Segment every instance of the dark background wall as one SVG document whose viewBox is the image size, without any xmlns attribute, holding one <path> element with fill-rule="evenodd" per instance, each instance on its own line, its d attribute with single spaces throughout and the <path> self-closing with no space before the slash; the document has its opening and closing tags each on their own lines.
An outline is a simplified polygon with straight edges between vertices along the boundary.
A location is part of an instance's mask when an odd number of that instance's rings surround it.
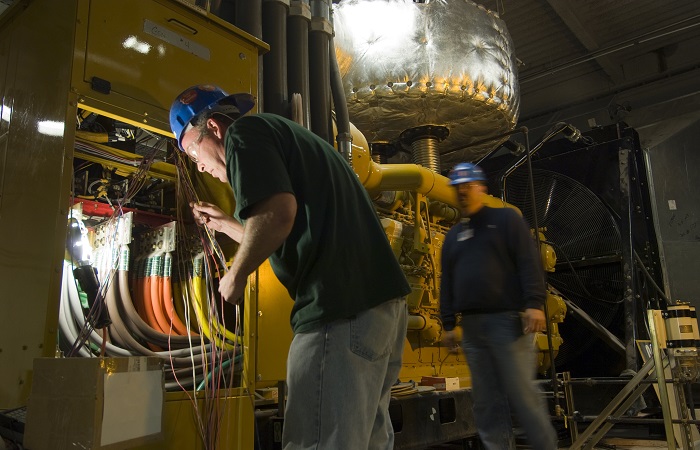
<svg viewBox="0 0 700 450">
<path fill-rule="evenodd" d="M 662 142 L 646 150 L 649 162 L 660 250 L 665 267 L 665 279 L 667 292 L 676 300 L 687 301 L 700 309 L 700 219 L 700 121 L 695 121 L 682 128 Z"/>
</svg>

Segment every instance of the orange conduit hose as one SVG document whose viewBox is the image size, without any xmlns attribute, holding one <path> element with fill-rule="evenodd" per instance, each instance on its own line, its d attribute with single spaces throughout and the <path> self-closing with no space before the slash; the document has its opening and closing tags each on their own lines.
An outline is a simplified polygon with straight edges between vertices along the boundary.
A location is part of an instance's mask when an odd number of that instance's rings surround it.
<svg viewBox="0 0 700 450">
<path fill-rule="evenodd" d="M 151 269 L 153 262 L 151 257 L 148 257 L 146 264 L 143 279 L 141 285 L 141 297 L 143 301 L 143 307 L 146 314 L 146 318 L 145 321 L 155 330 L 162 333 L 165 332 L 159 324 L 152 306 L 151 293 L 151 289 L 152 279 L 150 275 Z"/>
<path fill-rule="evenodd" d="M 174 306 L 172 290 L 172 284 L 171 277 L 163 277 L 163 297 L 164 307 L 170 323 L 172 323 L 173 329 L 180 335 L 185 335 L 190 334 L 194 336 L 197 334 L 187 329 L 186 326 L 174 312 Z"/>
<path fill-rule="evenodd" d="M 113 287 L 113 295 L 107 295 L 107 306 L 110 311 L 116 311 L 116 314 L 111 315 L 113 322 L 118 329 L 123 330 L 129 330 L 121 315 L 116 298 L 122 298 L 122 294 L 126 298 L 130 297 L 128 290 L 128 268 L 127 264 L 128 258 L 128 252 L 126 256 L 120 265 L 118 274 L 123 279 L 114 280 Z M 173 369 L 176 367 L 184 367 L 190 369 L 199 367 L 191 358 L 185 357 L 172 357 L 172 355 L 160 354 L 154 352 L 143 346 L 127 331 L 123 336 L 128 347 L 139 353 L 144 355 L 157 357 L 168 363 Z M 121 286 L 127 286 L 126 290 L 123 294 L 119 292 Z M 128 248 L 120 250 L 128 250 Z"/>
<path fill-rule="evenodd" d="M 193 360 L 189 358 L 177 357 L 171 357 L 166 355 L 158 354 L 143 346 L 128 332 L 122 336 L 126 345 L 124 348 L 130 349 L 143 355 L 157 357 L 169 363 L 174 367 L 193 367 Z M 115 314 L 109 314 L 115 327 L 120 330 L 127 330 L 128 328 L 119 313 L 119 309 L 117 305 L 117 298 L 120 294 L 117 287 L 116 281 L 113 285 L 114 289 L 113 294 L 106 295 L 106 303 L 110 312 L 114 310 Z"/>
<path fill-rule="evenodd" d="M 121 294 L 121 306 L 126 314 L 128 320 L 127 325 L 133 325 L 133 327 L 129 327 L 135 334 L 145 340 L 161 346 L 168 347 L 172 346 L 177 347 L 188 347 L 193 343 L 191 338 L 184 336 L 172 336 L 156 331 L 141 318 L 134 307 L 129 288 L 129 271 L 128 266 L 129 254 L 129 250 L 127 246 L 123 246 L 121 250 L 122 254 L 122 261 L 127 261 L 127 263 L 121 264 L 117 275 L 119 283 L 119 290 Z"/>
<path fill-rule="evenodd" d="M 149 278 L 151 279 L 150 286 L 150 294 L 151 306 L 160 329 L 167 334 L 175 334 L 171 328 L 170 323 L 164 311 L 162 299 L 162 255 L 155 255 L 153 258 L 152 270 Z"/>
<path fill-rule="evenodd" d="M 184 336 L 188 334 L 197 335 L 196 333 L 190 332 L 186 326 L 175 313 L 174 308 L 171 271 L 172 267 L 172 258 L 170 253 L 166 253 L 164 260 L 163 281 L 163 291 L 162 298 L 165 310 L 168 316 L 170 322 L 178 334 Z"/>
<path fill-rule="evenodd" d="M 119 285 L 121 296 L 121 306 L 126 314 L 125 321 L 130 329 L 138 336 L 148 342 L 151 349 L 159 348 L 155 344 L 163 348 L 171 347 L 182 348 L 189 346 L 193 342 L 186 336 L 172 336 L 156 331 L 141 318 L 131 304 L 131 297 L 128 288 L 128 271 L 125 269 L 121 269 L 118 273 Z"/>
<path fill-rule="evenodd" d="M 128 284 L 129 280 L 127 278 L 127 285 L 123 285 L 120 278 L 120 290 L 122 294 L 122 301 L 126 309 L 129 306 L 124 303 L 128 300 L 136 309 L 135 309 L 140 319 L 146 324 L 148 328 L 160 334 L 156 329 L 152 327 L 148 321 L 149 319 L 146 308 L 144 307 L 143 290 L 144 277 L 142 275 L 144 269 L 145 271 L 146 258 L 139 258 L 136 260 L 134 273 L 131 277 L 132 285 L 132 290 L 134 294 L 133 298 L 131 297 Z M 163 344 L 167 345 L 167 341 L 158 345 L 149 341 L 147 344 L 150 349 L 157 352 L 164 350 Z M 128 262 L 128 251 L 126 256 L 122 256 Z M 134 324 L 134 319 L 130 321 Z M 126 298 L 127 294 L 129 298 Z"/>
<path fill-rule="evenodd" d="M 191 296 L 191 284 L 186 281 L 180 281 L 171 284 L 173 295 L 175 311 L 179 318 L 185 323 L 191 323 L 190 328 L 194 329 L 196 326 L 199 330 L 199 327 L 197 320 L 197 314 L 195 310 L 195 306 Z M 199 335 L 196 332 L 195 335 Z"/>
</svg>

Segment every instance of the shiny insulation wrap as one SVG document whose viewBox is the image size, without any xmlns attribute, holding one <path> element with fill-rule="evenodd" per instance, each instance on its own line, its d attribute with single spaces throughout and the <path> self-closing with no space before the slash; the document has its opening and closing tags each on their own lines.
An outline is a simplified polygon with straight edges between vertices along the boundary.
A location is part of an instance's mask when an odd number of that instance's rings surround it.
<svg viewBox="0 0 700 450">
<path fill-rule="evenodd" d="M 448 126 L 450 134 L 440 145 L 441 152 L 469 145 L 474 142 L 512 130 L 517 122 L 519 111 L 519 89 L 512 41 L 503 21 L 495 14 L 468 0 L 435 0 L 425 3 L 415 3 L 411 0 L 343 0 L 334 8 L 335 47 L 348 105 L 350 119 L 366 136 L 369 142 L 397 140 L 401 132 L 409 128 L 429 124 Z M 447 154 L 441 162 L 443 168 L 450 168 L 455 162 L 477 159 L 500 143 L 502 139 Z"/>
</svg>

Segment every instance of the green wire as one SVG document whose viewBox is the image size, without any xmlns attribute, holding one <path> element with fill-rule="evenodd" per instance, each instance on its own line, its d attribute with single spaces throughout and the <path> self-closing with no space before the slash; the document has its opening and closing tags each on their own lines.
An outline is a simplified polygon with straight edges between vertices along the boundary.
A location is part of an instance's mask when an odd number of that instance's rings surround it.
<svg viewBox="0 0 700 450">
<path fill-rule="evenodd" d="M 204 380 L 197 386 L 196 391 L 197 392 L 201 391 L 204 388 L 205 384 L 209 382 L 214 372 L 220 370 L 224 369 L 231 365 L 232 359 L 230 359 L 223 362 L 220 366 L 216 367 L 214 371 L 209 372 Z M 233 360 L 235 362 L 239 362 L 243 355 L 239 353 Z"/>
</svg>

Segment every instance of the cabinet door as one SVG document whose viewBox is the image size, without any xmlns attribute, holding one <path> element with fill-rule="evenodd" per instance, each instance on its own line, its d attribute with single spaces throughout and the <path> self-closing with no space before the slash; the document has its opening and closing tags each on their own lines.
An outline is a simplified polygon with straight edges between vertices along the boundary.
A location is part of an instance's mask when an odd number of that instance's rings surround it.
<svg viewBox="0 0 700 450">
<path fill-rule="evenodd" d="M 77 87 L 84 106 L 140 125 L 169 133 L 168 110 L 176 95 L 189 86 L 197 84 L 215 84 L 230 92 L 247 92 L 257 95 L 258 53 L 263 44 L 229 24 L 212 15 L 189 8 L 174 0 L 89 0 L 89 7 L 81 8 L 81 13 L 86 15 L 86 20 L 78 20 L 76 62 L 84 56 L 84 65 L 75 69 L 83 72 Z M 79 28 L 87 22 L 85 31 Z"/>
</svg>

